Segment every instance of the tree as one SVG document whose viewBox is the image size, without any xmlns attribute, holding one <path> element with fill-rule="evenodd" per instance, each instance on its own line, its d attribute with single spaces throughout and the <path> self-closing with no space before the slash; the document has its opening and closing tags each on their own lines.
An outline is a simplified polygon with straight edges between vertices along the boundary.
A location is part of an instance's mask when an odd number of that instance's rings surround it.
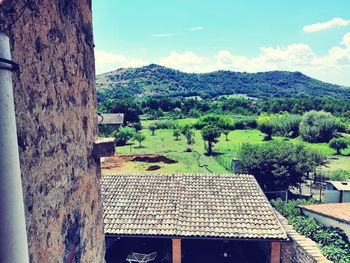
<svg viewBox="0 0 350 263">
<path fill-rule="evenodd" d="M 212 155 L 212 148 L 214 143 L 218 142 L 218 138 L 220 137 L 222 131 L 221 130 L 219 127 L 212 125 L 206 125 L 208 126 L 204 126 L 201 132 L 203 139 L 208 142 L 208 146 L 206 150 L 207 150 L 208 155 Z"/>
<path fill-rule="evenodd" d="M 142 142 L 146 140 L 146 136 L 143 134 L 139 132 L 138 132 L 134 134 L 133 139 L 139 142 L 139 147 L 142 147 Z"/>
<path fill-rule="evenodd" d="M 187 145 L 188 143 L 189 145 L 194 143 L 194 138 L 193 138 L 195 134 L 190 125 L 189 126 L 188 124 L 183 126 L 182 125 L 181 132 L 185 137 L 187 141 Z"/>
<path fill-rule="evenodd" d="M 345 138 L 332 138 L 329 143 L 329 147 L 336 150 L 336 154 L 339 155 L 341 154 L 341 150 L 346 149 L 348 147 L 349 143 Z"/>
<path fill-rule="evenodd" d="M 139 103 L 133 100 L 129 99 L 111 99 L 113 100 L 108 100 L 103 107 L 106 112 L 111 113 L 124 113 L 124 124 L 136 122 L 140 122 L 139 115 L 143 113 L 142 112 Z"/>
<path fill-rule="evenodd" d="M 224 130 L 223 131 L 224 136 L 225 134 L 226 140 L 226 141 L 230 141 L 228 139 L 228 135 L 230 132 L 230 130 L 226 129 Z"/>
<path fill-rule="evenodd" d="M 193 136 L 194 138 L 194 134 L 195 135 L 193 130 L 188 130 L 185 135 L 187 142 L 187 144 L 194 144 L 194 141 L 195 143 Z"/>
<path fill-rule="evenodd" d="M 272 115 L 263 114 L 259 116 L 257 120 L 257 124 L 260 131 L 265 134 L 264 140 L 268 141 L 271 140 L 272 140 L 272 136 L 274 131 L 272 122 L 273 120 L 274 119 L 278 117 L 278 115 L 270 114 Z"/>
<path fill-rule="evenodd" d="M 273 128 L 273 126 L 271 122 L 266 122 L 259 125 L 259 130 L 263 133 L 265 133 L 264 141 L 265 140 L 267 141 L 272 140 Z"/>
<path fill-rule="evenodd" d="M 173 136 L 175 137 L 175 140 L 179 140 L 179 136 L 181 135 L 181 131 L 179 129 L 175 129 L 173 132 Z"/>
<path fill-rule="evenodd" d="M 126 127 L 122 127 L 117 131 L 113 132 L 112 136 L 113 135 L 115 137 L 116 141 L 116 145 L 121 146 L 126 145 L 129 140 L 134 137 L 134 135 L 136 132 L 134 128 Z"/>
<path fill-rule="evenodd" d="M 300 128 L 300 134 L 303 140 L 310 142 L 329 142 L 333 138 L 337 131 L 337 123 L 335 118 L 330 113 L 322 111 L 309 111 L 304 114 L 300 123 L 299 130 Z"/>
<path fill-rule="evenodd" d="M 243 172 L 254 175 L 263 190 L 268 191 L 286 190 L 293 186 L 298 186 L 303 182 L 303 178 L 310 172 L 313 172 L 317 166 L 326 164 L 326 157 L 314 151 L 307 149 L 303 144 L 295 144 L 288 142 L 278 141 L 274 141 L 266 144 L 243 144 L 240 152 L 239 153 L 240 167 Z"/>
<path fill-rule="evenodd" d="M 157 126 L 153 123 L 149 125 L 148 128 L 152 133 L 152 136 L 156 135 L 155 134 L 156 129 L 157 131 Z"/>
</svg>

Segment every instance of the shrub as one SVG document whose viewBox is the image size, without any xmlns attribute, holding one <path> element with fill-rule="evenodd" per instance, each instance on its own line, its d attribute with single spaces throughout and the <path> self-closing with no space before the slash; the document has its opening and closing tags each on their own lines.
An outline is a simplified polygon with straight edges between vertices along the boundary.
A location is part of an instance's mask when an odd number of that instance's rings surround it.
<svg viewBox="0 0 350 263">
<path fill-rule="evenodd" d="M 337 124 L 335 118 L 329 113 L 322 111 L 311 111 L 304 114 L 300 123 L 299 130 L 300 128 L 300 134 L 303 140 L 310 142 L 327 142 L 334 137 L 337 131 Z"/>
<path fill-rule="evenodd" d="M 139 146 L 141 147 L 142 146 L 142 142 L 146 140 L 146 136 L 143 134 L 139 132 L 136 132 L 133 137 L 133 139 L 139 142 Z"/>
<path fill-rule="evenodd" d="M 350 262 L 350 245 L 349 241 L 347 237 L 341 229 L 332 227 L 327 227 L 322 225 L 312 218 L 307 217 L 302 215 L 301 211 L 295 206 L 300 205 L 308 204 L 313 202 L 313 200 L 306 201 L 304 200 L 299 200 L 284 202 L 281 199 L 271 200 L 272 205 L 283 215 L 287 217 L 289 222 L 292 224 L 294 229 L 299 233 L 304 235 L 310 238 L 319 244 L 323 253 L 327 259 L 331 260 L 335 262 Z"/>
<path fill-rule="evenodd" d="M 350 171 L 348 170 L 334 170 L 336 171 L 332 171 L 330 175 L 328 175 L 328 177 L 330 180 L 339 181 L 346 181 L 350 179 Z"/>
<path fill-rule="evenodd" d="M 198 129 L 202 129 L 205 126 L 209 125 L 218 127 L 222 129 L 226 129 L 233 130 L 234 128 L 234 121 L 228 117 L 223 115 L 209 114 L 210 115 L 206 115 L 199 118 L 194 125 L 194 128 Z"/>
<path fill-rule="evenodd" d="M 126 127 L 122 127 L 117 131 L 116 131 L 111 134 L 115 137 L 116 141 L 116 145 L 121 146 L 126 145 L 129 140 L 133 137 L 136 132 L 134 128 Z"/>
<path fill-rule="evenodd" d="M 346 149 L 348 147 L 349 143 L 345 138 L 339 137 L 341 138 L 334 138 L 329 141 L 329 147 L 336 150 L 336 154 L 339 155 L 341 154 L 341 150 Z"/>
<path fill-rule="evenodd" d="M 254 117 L 245 117 L 243 118 L 242 118 L 235 120 L 234 125 L 234 129 L 253 129 L 257 128 L 257 119 Z"/>
<path fill-rule="evenodd" d="M 176 129 L 178 126 L 177 122 L 174 120 L 165 120 L 163 121 L 157 121 L 153 124 L 155 125 L 157 129 Z"/>
<path fill-rule="evenodd" d="M 273 134 L 286 137 L 293 138 L 297 137 L 299 134 L 299 126 L 301 119 L 302 118 L 298 115 L 287 114 L 283 114 L 281 115 L 280 115 L 276 118 L 272 119 L 271 123 L 272 123 L 273 130 Z"/>
</svg>

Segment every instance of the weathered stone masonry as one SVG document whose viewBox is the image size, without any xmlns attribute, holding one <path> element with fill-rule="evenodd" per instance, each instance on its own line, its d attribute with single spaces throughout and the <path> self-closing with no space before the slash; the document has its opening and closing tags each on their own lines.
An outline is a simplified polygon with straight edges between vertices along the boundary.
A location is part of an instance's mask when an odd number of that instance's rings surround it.
<svg viewBox="0 0 350 263">
<path fill-rule="evenodd" d="M 12 51 L 12 59 L 21 66 L 21 71 L 13 75 L 16 114 L 24 199 L 30 258 L 31 262 L 68 262 L 68 257 L 74 257 L 74 262 L 104 262 L 104 237 L 99 182 L 100 173 L 99 164 L 92 156 L 93 143 L 97 138 L 97 130 L 94 59 L 91 8 L 91 0 L 30 0 L 26 1 L 6 0 L 0 2 L 0 29 L 10 36 Z"/>
</svg>

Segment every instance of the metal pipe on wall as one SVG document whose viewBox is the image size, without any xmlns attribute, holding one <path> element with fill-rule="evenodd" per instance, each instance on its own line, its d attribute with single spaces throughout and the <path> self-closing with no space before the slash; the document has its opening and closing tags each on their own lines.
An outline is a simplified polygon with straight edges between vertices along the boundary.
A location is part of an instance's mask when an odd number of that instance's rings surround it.
<svg viewBox="0 0 350 263">
<path fill-rule="evenodd" d="M 12 81 L 12 70 L 11 60 L 9 39 L 7 35 L 0 31 L 0 58 L 3 58 L 0 62 L 0 262 L 13 263 L 23 262 L 24 263 L 29 262 L 27 238 L 23 198 L 19 157 L 17 139 Z"/>
</svg>

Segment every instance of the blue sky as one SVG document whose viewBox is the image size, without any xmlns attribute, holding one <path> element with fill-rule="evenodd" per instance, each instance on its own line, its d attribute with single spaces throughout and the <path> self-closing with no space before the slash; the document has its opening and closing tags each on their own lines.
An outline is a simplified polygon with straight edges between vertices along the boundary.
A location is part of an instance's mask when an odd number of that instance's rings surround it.
<svg viewBox="0 0 350 263">
<path fill-rule="evenodd" d="M 97 74 L 123 67 L 135 67 L 155 63 L 189 72 L 207 72 L 221 69 L 252 72 L 274 70 L 284 70 L 299 71 L 316 78 L 329 82 L 350 86 L 350 0 L 344 0 L 283 0 L 243 0 L 123 0 L 94 0 L 93 5 L 93 16 Z"/>
</svg>

